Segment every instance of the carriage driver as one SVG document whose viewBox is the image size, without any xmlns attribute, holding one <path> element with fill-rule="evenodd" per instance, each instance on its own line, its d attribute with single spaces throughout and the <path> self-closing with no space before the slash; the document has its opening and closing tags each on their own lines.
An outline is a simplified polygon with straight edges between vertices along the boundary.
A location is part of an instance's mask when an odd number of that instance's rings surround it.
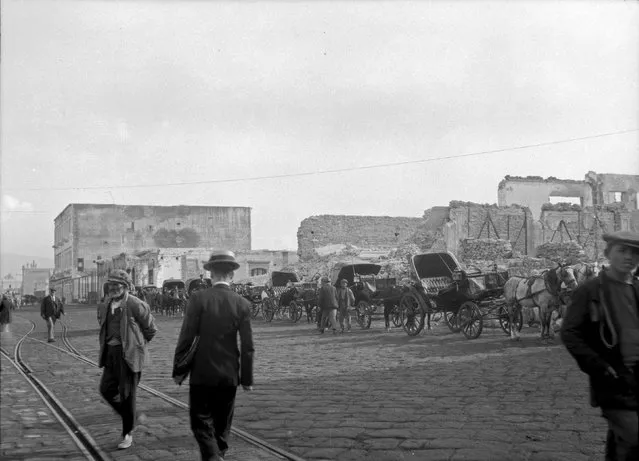
<svg viewBox="0 0 639 461">
<path fill-rule="evenodd" d="M 608 422 L 606 446 L 606 461 L 622 461 L 639 460 L 639 281 L 632 276 L 639 264 L 639 232 L 621 231 L 602 236 L 607 243 L 604 253 L 610 265 L 596 277 L 581 285 L 575 292 L 563 323 L 561 333 L 564 344 L 583 372 L 589 375 L 590 384 L 591 406 L 601 408 L 602 415 Z"/>
</svg>

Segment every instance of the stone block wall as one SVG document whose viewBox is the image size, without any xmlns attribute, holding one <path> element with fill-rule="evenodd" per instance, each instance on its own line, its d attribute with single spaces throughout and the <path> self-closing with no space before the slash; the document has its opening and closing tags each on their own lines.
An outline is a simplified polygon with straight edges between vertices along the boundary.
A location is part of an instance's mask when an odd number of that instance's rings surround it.
<svg viewBox="0 0 639 461">
<path fill-rule="evenodd" d="M 634 224 L 630 213 L 620 208 L 608 207 L 589 207 L 587 208 L 561 211 L 554 209 L 543 210 L 539 221 L 539 228 L 535 236 L 535 247 L 551 242 L 556 243 L 574 241 L 583 247 L 588 260 L 597 260 L 603 258 L 603 251 L 606 245 L 602 237 L 604 233 L 629 229 Z"/>
<path fill-rule="evenodd" d="M 168 206 L 134 206 L 112 205 L 73 204 L 65 209 L 64 217 L 70 210 L 73 216 L 72 232 L 70 238 L 72 242 L 71 253 L 71 273 L 73 277 L 77 276 L 76 266 L 78 258 L 83 258 L 85 271 L 96 268 L 93 262 L 99 256 L 104 260 L 121 253 L 131 253 L 152 248 L 224 248 L 236 250 L 251 250 L 251 229 L 250 208 L 244 207 Z M 64 233 L 58 230 L 55 237 L 59 239 L 56 255 L 69 251 L 69 244 L 64 241 Z"/>
<path fill-rule="evenodd" d="M 376 216 L 319 215 L 307 218 L 302 221 L 297 233 L 298 245 L 298 254 L 301 259 L 312 257 L 315 253 L 316 248 L 334 244 L 350 244 L 360 248 L 381 249 L 392 249 L 402 244 L 412 237 L 420 224 L 424 222 L 423 218 Z"/>
<path fill-rule="evenodd" d="M 444 229 L 445 237 L 455 236 L 451 238 L 445 238 L 449 250 L 456 254 L 460 254 L 460 242 L 467 239 L 497 239 L 510 241 L 513 251 L 528 255 L 531 249 L 529 242 L 529 237 L 532 233 L 532 215 L 529 209 L 515 205 L 511 206 L 499 207 L 495 205 L 485 205 L 468 202 L 450 202 L 450 221 Z"/>
</svg>

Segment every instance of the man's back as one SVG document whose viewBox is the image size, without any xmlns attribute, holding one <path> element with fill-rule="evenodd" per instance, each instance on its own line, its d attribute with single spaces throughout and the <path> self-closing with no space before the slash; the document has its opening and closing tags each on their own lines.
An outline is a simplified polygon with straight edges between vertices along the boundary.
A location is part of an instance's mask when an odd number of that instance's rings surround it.
<svg viewBox="0 0 639 461">
<path fill-rule="evenodd" d="M 188 350 L 195 336 L 200 336 L 199 345 L 192 364 L 190 383 L 195 385 L 214 386 L 223 385 L 236 386 L 240 383 L 247 386 L 252 385 L 252 355 L 254 351 L 250 321 L 250 303 L 225 285 L 218 285 L 206 290 L 195 292 L 191 297 L 176 350 Z M 240 335 L 242 351 L 238 351 L 237 340 L 238 332 Z"/>
</svg>

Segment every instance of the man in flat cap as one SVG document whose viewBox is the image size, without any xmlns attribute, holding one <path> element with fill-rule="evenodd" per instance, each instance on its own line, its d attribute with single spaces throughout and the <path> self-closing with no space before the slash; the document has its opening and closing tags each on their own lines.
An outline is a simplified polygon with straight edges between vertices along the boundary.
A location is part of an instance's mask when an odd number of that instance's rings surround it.
<svg viewBox="0 0 639 461">
<path fill-rule="evenodd" d="M 41 305 L 41 317 L 47 322 L 48 342 L 55 342 L 54 333 L 55 323 L 62 313 L 64 316 L 64 308 L 61 300 L 57 297 L 55 288 L 50 288 L 50 294 L 43 299 Z"/>
<path fill-rule="evenodd" d="M 622 461 L 639 460 L 639 281 L 633 276 L 639 264 L 639 233 L 621 231 L 603 235 L 607 245 L 604 253 L 610 265 L 595 278 L 586 282 L 576 290 L 562 326 L 561 336 L 564 344 L 583 372 L 589 375 L 592 407 L 601 407 L 602 415 L 608 422 L 606 461 Z"/>
<path fill-rule="evenodd" d="M 107 279 L 108 295 L 107 302 L 99 306 L 98 319 L 100 324 L 99 343 L 100 347 L 99 358 L 99 367 L 104 369 L 100 384 L 100 394 L 122 418 L 122 441 L 118 444 L 118 449 L 128 449 L 133 441 L 132 434 L 136 418 L 136 393 L 147 354 L 147 343 L 153 339 L 157 332 L 156 326 L 148 304 L 129 293 L 133 285 L 129 274 L 122 269 L 109 274 Z"/>
<path fill-rule="evenodd" d="M 241 385 L 246 392 L 252 390 L 253 378 L 253 357 L 254 349 L 250 319 L 251 303 L 229 287 L 235 272 L 240 267 L 231 251 L 212 252 L 208 262 L 204 263 L 204 269 L 211 271 L 212 287 L 194 292 L 189 300 L 175 352 L 173 376 L 177 384 L 185 378 L 178 370 L 196 343 L 196 348 L 190 363 L 190 383 L 189 396 L 191 428 L 200 449 L 202 461 L 222 461 L 228 449 L 228 441 L 231 428 L 237 387 Z M 237 346 L 238 333 L 240 338 L 241 353 Z"/>
</svg>

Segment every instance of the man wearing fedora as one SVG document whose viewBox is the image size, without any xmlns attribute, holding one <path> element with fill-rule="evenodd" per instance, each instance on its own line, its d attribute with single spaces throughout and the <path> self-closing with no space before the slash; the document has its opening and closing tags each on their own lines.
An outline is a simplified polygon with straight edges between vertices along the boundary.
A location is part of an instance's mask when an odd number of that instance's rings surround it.
<svg viewBox="0 0 639 461">
<path fill-rule="evenodd" d="M 639 233 L 621 231 L 603 235 L 607 245 L 604 253 L 610 265 L 595 278 L 586 282 L 575 291 L 562 326 L 562 339 L 567 349 L 576 360 L 581 370 L 589 375 L 591 406 L 601 408 L 602 415 L 608 422 L 606 450 L 606 461 L 622 461 L 639 460 L 639 282 L 633 275 L 639 265 Z"/>
<path fill-rule="evenodd" d="M 240 267 L 231 251 L 213 252 L 203 267 L 211 272 L 212 287 L 193 293 L 189 300 L 175 352 L 174 364 L 178 364 L 198 337 L 199 341 L 190 365 L 190 387 L 189 391 L 191 428 L 200 449 L 202 461 L 222 461 L 228 449 L 228 439 L 231 429 L 237 386 L 241 385 L 246 392 L 252 390 L 253 378 L 253 357 L 254 349 L 250 319 L 251 303 L 229 288 L 235 272 Z M 239 333 L 241 351 L 236 347 Z M 173 377 L 180 383 L 175 367 Z"/>
<path fill-rule="evenodd" d="M 99 358 L 99 367 L 104 369 L 100 384 L 100 394 L 122 418 L 122 440 L 118 446 L 119 450 L 129 448 L 133 441 L 132 434 L 136 417 L 136 395 L 141 373 L 147 357 L 147 345 L 158 332 L 149 305 L 129 293 L 133 286 L 130 276 L 125 270 L 117 270 L 107 277 L 108 302 L 99 306 L 98 319 L 100 324 L 99 343 L 100 347 Z"/>
<path fill-rule="evenodd" d="M 55 288 L 50 288 L 50 294 L 43 299 L 41 305 L 41 317 L 47 322 L 48 342 L 55 342 L 54 333 L 55 323 L 61 314 L 65 316 L 63 305 L 59 298 L 56 297 L 56 292 Z"/>
<path fill-rule="evenodd" d="M 336 316 L 338 307 L 337 292 L 335 287 L 331 285 L 328 277 L 325 276 L 321 278 L 321 287 L 318 294 L 318 302 L 319 310 L 321 313 L 320 327 L 319 331 L 322 335 L 326 327 L 330 324 L 334 335 L 337 333 L 337 321 Z"/>
</svg>

